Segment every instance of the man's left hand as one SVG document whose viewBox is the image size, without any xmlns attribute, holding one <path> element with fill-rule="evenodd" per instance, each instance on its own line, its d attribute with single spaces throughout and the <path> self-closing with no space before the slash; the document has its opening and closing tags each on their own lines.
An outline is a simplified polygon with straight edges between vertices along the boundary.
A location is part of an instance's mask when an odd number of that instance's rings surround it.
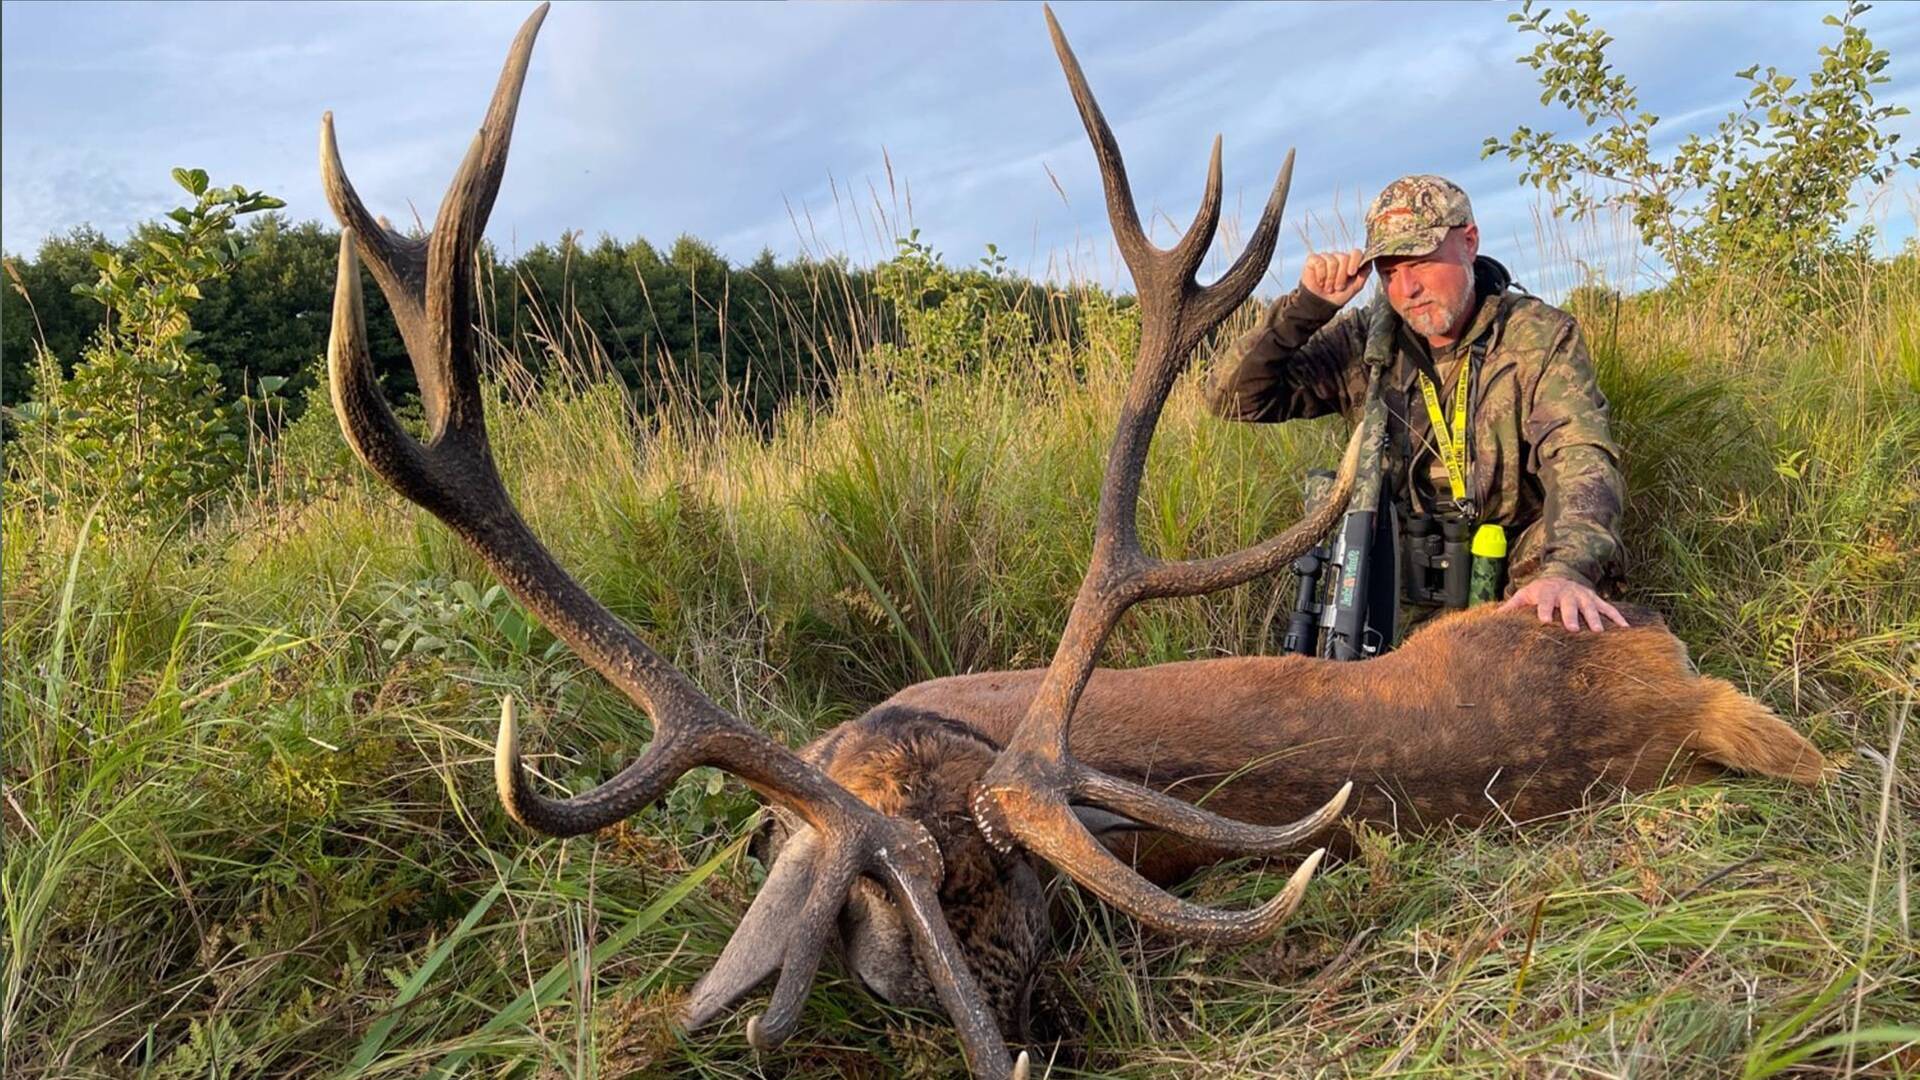
<svg viewBox="0 0 1920 1080">
<path fill-rule="evenodd" d="M 1567 578 L 1540 577 L 1525 585 L 1501 606 L 1502 611 L 1531 606 L 1535 607 L 1540 621 L 1550 623 L 1557 618 L 1568 630 L 1579 631 L 1585 625 L 1597 632 L 1605 628 L 1603 617 L 1625 628 L 1629 624 L 1619 611 L 1600 597 L 1592 588 Z"/>
</svg>

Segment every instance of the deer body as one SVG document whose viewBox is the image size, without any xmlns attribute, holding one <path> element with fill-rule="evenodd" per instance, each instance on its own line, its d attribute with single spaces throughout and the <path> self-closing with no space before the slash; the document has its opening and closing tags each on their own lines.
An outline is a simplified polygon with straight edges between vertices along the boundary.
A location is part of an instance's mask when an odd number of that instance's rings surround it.
<svg viewBox="0 0 1920 1080">
<path fill-rule="evenodd" d="M 1644 609 L 1627 611 L 1634 628 L 1573 633 L 1524 613 L 1482 609 L 1451 615 L 1419 630 L 1401 649 L 1362 663 L 1341 663 L 1293 655 L 1210 659 L 1124 670 L 1098 669 L 1080 702 L 1071 734 L 1072 755 L 1096 770 L 1163 790 L 1231 818 L 1262 824 L 1296 820 L 1317 808 L 1329 782 L 1356 782 L 1345 815 L 1384 828 L 1415 831 L 1446 823 L 1473 825 L 1499 816 L 1521 823 L 1574 810 L 1616 786 L 1641 791 L 1671 782 L 1695 782 L 1730 770 L 1814 783 L 1823 760 L 1811 744 L 1766 708 L 1723 680 L 1694 673 L 1682 643 Z M 975 674 L 929 681 L 906 689 L 871 710 L 877 720 L 904 711 L 941 717 L 1001 747 L 1019 726 L 1045 673 L 1035 670 Z M 1232 853 L 1156 832 L 1134 855 L 1143 875 L 1164 885 Z"/>
<path fill-rule="evenodd" d="M 1648 610 L 1622 605 L 1632 628 L 1574 632 L 1540 621 L 1531 610 L 1502 613 L 1490 606 L 1441 618 L 1418 631 L 1398 650 L 1366 662 L 1339 662 L 1287 655 L 1212 659 L 1094 672 L 1076 710 L 1069 750 L 1090 769 L 1177 796 L 1253 825 L 1292 822 L 1314 813 L 1329 782 L 1354 781 L 1345 817 L 1393 832 L 1503 820 L 1523 823 L 1566 813 L 1618 791 L 1696 782 L 1733 771 L 1812 784 L 1821 776 L 1822 759 L 1814 746 L 1762 705 L 1723 680 L 1696 674 L 1680 641 Z M 866 803 L 888 814 L 918 819 L 935 834 L 947 872 L 940 899 L 999 1019 L 1008 1030 L 1026 1029 L 1026 998 L 1044 946 L 1045 924 L 1036 918 L 1039 871 L 994 850 L 966 817 L 966 796 L 1025 718 L 1047 673 L 1036 669 L 946 677 L 913 685 L 810 744 L 802 754 Z M 905 932 L 876 889 L 854 897 L 839 926 L 849 965 L 875 993 L 899 1005 L 928 1005 L 931 992 L 908 970 Z M 1089 823 L 1101 841 L 1154 883 L 1167 886 L 1238 852 L 1167 832 L 1134 828 L 1121 817 L 1101 815 Z M 1351 845 L 1344 826 L 1312 840 L 1338 849 Z"/>
</svg>

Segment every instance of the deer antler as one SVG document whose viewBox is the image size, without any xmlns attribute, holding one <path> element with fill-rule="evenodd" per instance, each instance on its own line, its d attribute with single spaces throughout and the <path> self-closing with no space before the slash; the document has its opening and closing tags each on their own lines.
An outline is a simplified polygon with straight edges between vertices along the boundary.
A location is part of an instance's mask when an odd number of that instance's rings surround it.
<svg viewBox="0 0 1920 1080">
<path fill-rule="evenodd" d="M 917 957 L 959 1033 L 970 1068 L 978 1076 L 1025 1076 L 1026 1056 L 1013 1063 L 937 902 L 940 853 L 924 826 L 873 810 L 772 739 L 721 709 L 580 586 L 554 559 L 523 520 L 504 488 L 488 444 L 472 320 L 473 257 L 504 172 L 513 121 L 535 38 L 548 9 L 544 3 L 526 20 L 512 48 L 486 116 L 424 242 L 401 237 L 373 219 L 346 178 L 328 114 L 321 127 L 321 167 L 328 199 L 343 225 L 329 354 L 331 394 L 346 437 L 365 465 L 407 498 L 437 516 L 477 553 L 509 591 L 585 661 L 650 714 L 656 735 L 643 755 L 608 782 L 570 799 L 551 799 L 531 791 L 519 761 L 512 704 L 504 706 L 497 758 L 500 793 L 510 815 L 530 828 L 562 837 L 604 828 L 657 800 L 676 779 L 695 766 L 713 765 L 739 777 L 762 796 L 794 812 L 814 830 L 811 864 L 786 887 L 796 907 L 765 932 L 732 940 L 715 968 L 759 973 L 702 999 L 706 1015 L 725 1007 L 777 967 L 780 974 L 768 1009 L 748 1024 L 749 1039 L 761 1050 L 774 1048 L 792 1034 L 834 924 L 857 875 L 871 876 L 887 887 L 911 928 Z M 395 315 L 422 390 L 430 432 L 423 442 L 404 432 L 381 395 L 368 355 L 359 268 L 362 255 Z"/>
<path fill-rule="evenodd" d="M 1331 497 L 1302 521 L 1263 543 L 1226 556 L 1169 564 L 1142 551 L 1137 530 L 1137 501 L 1150 441 L 1170 389 L 1203 337 L 1247 299 L 1271 260 L 1294 161 L 1290 151 L 1246 249 L 1218 281 L 1201 287 L 1194 277 L 1215 235 L 1221 203 L 1221 142 L 1215 137 L 1204 196 L 1194 222 L 1171 250 L 1155 248 L 1141 229 L 1119 147 L 1052 12 L 1045 9 L 1052 39 L 1099 163 L 1114 236 L 1136 284 L 1142 322 L 1137 364 L 1115 433 L 1101 494 L 1092 559 L 1053 660 L 1024 721 L 974 791 L 975 819 L 991 840 L 1005 848 L 1017 841 L 1111 903 L 1154 927 L 1185 936 L 1228 942 L 1248 940 L 1273 931 L 1292 914 L 1325 850 L 1314 851 L 1272 901 L 1249 912 L 1223 912 L 1180 901 L 1142 878 L 1095 841 L 1071 811 L 1071 801 L 1093 803 L 1158 828 L 1229 850 L 1253 854 L 1281 853 L 1335 820 L 1352 790 L 1348 782 L 1319 811 L 1287 826 L 1260 827 L 1224 819 L 1151 789 L 1096 772 L 1070 757 L 1067 734 L 1074 709 L 1116 621 L 1134 604 L 1152 598 L 1198 595 L 1239 584 L 1286 564 L 1305 551 L 1337 521 L 1351 492 L 1363 441 L 1358 430 L 1350 443 Z M 1377 376 L 1369 386 L 1369 398 L 1379 393 Z"/>
</svg>

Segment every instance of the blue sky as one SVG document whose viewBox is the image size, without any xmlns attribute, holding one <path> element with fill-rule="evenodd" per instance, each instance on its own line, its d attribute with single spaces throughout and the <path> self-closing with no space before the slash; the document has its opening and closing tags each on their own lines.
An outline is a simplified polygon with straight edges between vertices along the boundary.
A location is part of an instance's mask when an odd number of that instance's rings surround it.
<svg viewBox="0 0 1920 1080">
<path fill-rule="evenodd" d="M 559 0 L 534 55 L 508 171 L 488 234 L 507 253 L 573 230 L 664 243 L 691 232 L 737 260 L 809 250 L 867 261 L 890 252 L 889 237 L 913 226 L 952 260 L 972 260 L 992 241 L 1025 273 L 1116 280 L 1097 173 L 1035 4 L 589 4 Z M 512 33 L 533 4 L 7 4 L 0 7 L 0 247 L 29 254 L 48 233 L 88 222 L 114 236 L 180 202 L 168 170 L 181 164 L 284 197 L 295 219 L 327 219 L 315 167 L 319 114 L 332 108 L 349 174 L 376 213 L 428 220 L 477 123 Z M 1280 257 L 1263 293 L 1290 285 L 1307 246 L 1336 246 L 1378 187 L 1404 172 L 1444 172 L 1472 193 L 1488 252 L 1507 258 L 1540 291 L 1557 291 L 1575 256 L 1630 271 L 1618 227 L 1540 229 L 1538 197 L 1517 185 L 1518 165 L 1478 157 L 1482 140 L 1525 124 L 1567 131 L 1575 118 L 1540 106 L 1533 72 L 1513 62 L 1524 46 L 1503 4 L 1067 4 L 1055 8 L 1126 151 L 1142 213 L 1154 212 L 1163 243 L 1196 207 L 1212 133 L 1224 134 L 1228 215 L 1250 225 L 1289 146 L 1300 154 Z M 1801 74 L 1834 34 L 1819 21 L 1838 4 L 1583 5 L 1617 38 L 1609 54 L 1676 138 L 1736 108 L 1742 87 L 1730 73 L 1755 61 Z M 1885 3 L 1863 17 L 1871 36 L 1894 57 L 1881 98 L 1920 110 L 1920 5 Z M 1876 216 L 1894 240 L 1914 231 L 1914 175 L 1881 197 Z M 1920 139 L 1911 115 L 1894 122 L 1908 144 Z"/>
</svg>

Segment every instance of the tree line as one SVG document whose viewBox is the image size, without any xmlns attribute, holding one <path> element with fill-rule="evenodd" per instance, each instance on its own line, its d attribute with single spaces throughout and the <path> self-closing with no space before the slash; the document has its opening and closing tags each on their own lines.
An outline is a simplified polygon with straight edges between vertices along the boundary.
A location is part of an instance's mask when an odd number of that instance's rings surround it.
<svg viewBox="0 0 1920 1080">
<path fill-rule="evenodd" d="M 624 242 L 604 235 L 591 244 L 572 232 L 509 260 L 483 249 L 478 298 L 483 328 L 537 374 L 561 357 L 605 363 L 648 408 L 668 384 L 710 409 L 728 406 L 765 422 L 793 395 L 820 393 L 840 365 L 901 333 L 898 299 L 938 308 L 953 281 L 994 295 L 1006 310 L 1029 310 L 1023 323 L 1037 337 L 1064 332 L 1057 305 L 1069 301 L 1005 270 L 1003 262 L 911 284 L 921 292 L 909 298 L 888 287 L 889 267 L 861 268 L 841 260 L 777 259 L 769 250 L 745 265 L 734 265 L 703 241 L 684 235 L 662 250 L 642 238 Z M 239 252 L 224 275 L 207 282 L 192 309 L 193 351 L 217 368 L 225 397 L 235 399 L 267 380 L 296 408 L 319 376 L 329 330 L 338 248 L 338 230 L 267 211 L 234 228 Z M 11 407 L 33 399 L 35 359 L 42 345 L 69 376 L 106 320 L 109 308 L 82 292 L 99 278 L 101 256 L 127 255 L 159 230 L 144 225 L 119 244 L 88 226 L 47 238 L 32 257 L 8 257 L 0 307 L 0 402 Z M 388 389 L 402 399 L 415 390 L 411 369 L 378 289 L 366 280 L 371 351 Z M 918 266 L 931 254 L 916 240 L 902 240 L 902 257 Z"/>
</svg>

